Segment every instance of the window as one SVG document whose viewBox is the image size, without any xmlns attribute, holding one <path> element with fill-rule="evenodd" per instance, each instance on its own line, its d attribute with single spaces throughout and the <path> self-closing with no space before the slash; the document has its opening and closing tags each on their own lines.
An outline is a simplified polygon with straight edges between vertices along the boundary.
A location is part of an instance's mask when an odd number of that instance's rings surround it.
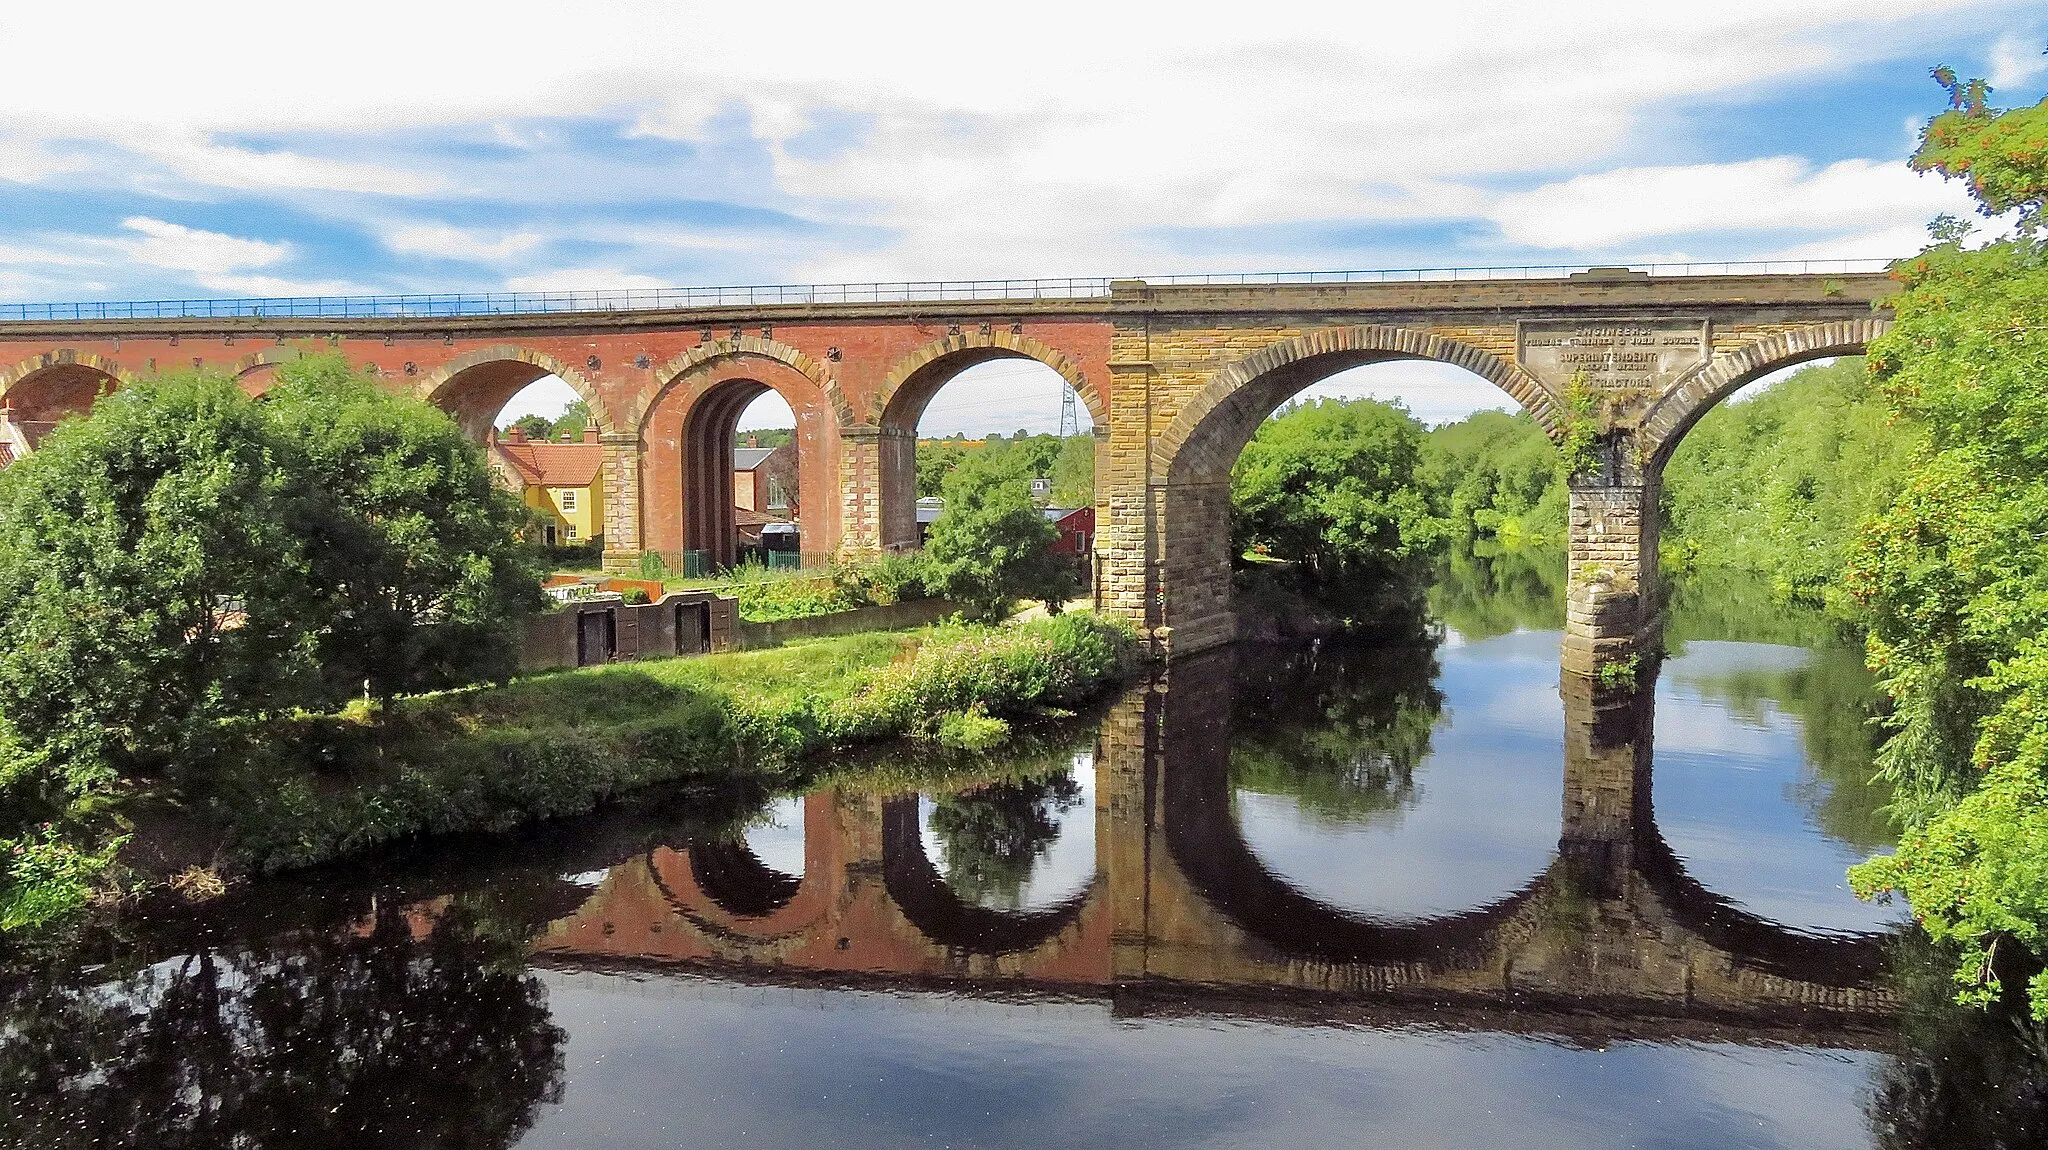
<svg viewBox="0 0 2048 1150">
<path fill-rule="evenodd" d="M 574 543 L 577 539 L 577 529 L 575 525 L 571 524 L 566 526 L 566 540 L 570 543 Z"/>
<path fill-rule="evenodd" d="M 767 485 L 768 489 L 767 506 L 772 509 L 786 509 L 788 505 L 786 494 L 779 477 L 770 476 Z"/>
<path fill-rule="evenodd" d="M 578 511 L 578 492 L 574 489 L 562 489 L 559 493 L 559 503 L 561 510 L 565 513 L 572 513 Z"/>
</svg>

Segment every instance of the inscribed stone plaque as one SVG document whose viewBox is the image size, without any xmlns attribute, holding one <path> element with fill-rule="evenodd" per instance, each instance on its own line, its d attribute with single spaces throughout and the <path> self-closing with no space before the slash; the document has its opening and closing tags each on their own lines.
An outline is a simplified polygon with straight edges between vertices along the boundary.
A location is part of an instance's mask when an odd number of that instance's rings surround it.
<svg viewBox="0 0 2048 1150">
<path fill-rule="evenodd" d="M 1597 392 L 1643 392 L 1660 390 L 1706 361 L 1710 352 L 1705 320 L 1673 321 L 1596 320 L 1592 321 L 1536 321 L 1519 324 L 1519 359 L 1523 368 L 1561 395 L 1575 375 L 1583 375 L 1587 388 Z"/>
</svg>

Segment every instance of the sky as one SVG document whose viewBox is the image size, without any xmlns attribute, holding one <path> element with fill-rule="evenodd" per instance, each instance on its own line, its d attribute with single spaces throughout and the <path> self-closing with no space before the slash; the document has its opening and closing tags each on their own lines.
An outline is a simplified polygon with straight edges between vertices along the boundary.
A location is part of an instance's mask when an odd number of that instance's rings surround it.
<svg viewBox="0 0 2048 1150">
<path fill-rule="evenodd" d="M 367 3 L 338 18 L 313 5 L 16 4 L 0 9 L 10 79 L 0 90 L 0 301 L 34 301 L 878 281 L 1701 260 L 1897 257 L 1917 249 L 1931 216 L 1969 210 L 1960 189 L 1904 167 L 1920 127 L 1943 103 L 1927 69 L 1940 62 L 1991 81 L 2001 104 L 2034 103 L 2048 84 L 2048 5 L 1961 0 L 1718 0 L 1714 4 L 1271 3 L 1228 19 L 1186 4 L 868 5 L 781 3 L 772 9 L 680 3 Z M 954 382 L 932 404 L 926 434 L 1054 427 L 1059 387 L 1032 367 L 1000 363 Z M 1502 402 L 1487 384 L 1431 364 L 1369 368 L 1311 392 L 1397 396 L 1431 422 Z M 560 385 L 524 398 L 544 410 L 568 398 Z M 772 402 L 748 424 L 775 426 Z"/>
</svg>

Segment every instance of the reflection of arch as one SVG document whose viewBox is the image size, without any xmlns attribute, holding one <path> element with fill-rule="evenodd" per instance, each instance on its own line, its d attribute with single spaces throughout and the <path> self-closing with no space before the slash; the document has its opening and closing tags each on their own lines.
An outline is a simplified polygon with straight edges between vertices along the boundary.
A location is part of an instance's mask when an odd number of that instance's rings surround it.
<svg viewBox="0 0 2048 1150">
<path fill-rule="evenodd" d="M 1269 871 L 1248 844 L 1230 811 L 1227 755 L 1176 756 L 1166 773 L 1162 806 L 1167 847 L 1176 866 L 1208 903 L 1247 932 L 1284 953 L 1330 961 L 1387 962 L 1437 961 L 1482 951 L 1495 930 L 1508 922 L 1543 887 L 1546 876 L 1537 876 L 1519 890 L 1487 906 L 1415 923 L 1385 923 L 1337 910 L 1309 896 Z"/>
<path fill-rule="evenodd" d="M 1789 979 L 1838 987 L 1859 987 L 1871 984 L 1887 967 L 1886 935 L 1868 933 L 1821 935 L 1802 932 L 1745 911 L 1730 900 L 1707 889 L 1688 873 L 1653 821 L 1637 828 L 1634 851 L 1637 871 L 1646 880 L 1674 922 L 1745 965 Z"/>
<path fill-rule="evenodd" d="M 1888 330 L 1889 320 L 1874 317 L 1801 327 L 1779 333 L 1716 356 L 1704 370 L 1658 400 L 1642 422 L 1643 434 L 1649 439 L 1649 457 L 1658 467 L 1667 460 L 1687 431 L 1711 408 L 1745 385 L 1775 371 L 1818 358 L 1862 354 L 1867 344 Z"/>
<path fill-rule="evenodd" d="M 499 412 L 521 389 L 550 374 L 566 382 L 584 402 L 601 432 L 615 430 L 613 418 L 600 392 L 564 363 L 544 353 L 510 344 L 481 348 L 456 357 L 427 373 L 415 388 L 416 394 L 451 414 L 471 438 L 484 442 Z"/>
<path fill-rule="evenodd" d="M 1100 870 L 1085 888 L 1056 906 L 1030 913 L 1010 913 L 967 904 L 953 891 L 924 852 L 918 798 L 911 796 L 887 801 L 883 813 L 883 847 L 885 887 L 897 908 L 926 938 L 938 944 L 982 954 L 1005 954 L 1030 950 L 1060 934 L 1079 919 L 1085 906 L 1102 892 L 1107 883 Z"/>
<path fill-rule="evenodd" d="M 60 421 L 68 416 L 85 414 L 101 396 L 132 381 L 133 377 L 115 362 L 92 353 L 60 348 L 25 360 L 0 373 L 0 406 L 11 410 L 11 421 L 28 447 L 32 447 Z"/>
<path fill-rule="evenodd" d="M 1172 476 L 1177 470 L 1192 479 L 1228 475 L 1232 462 L 1260 423 L 1285 399 L 1331 373 L 1370 363 L 1406 359 L 1434 360 L 1465 368 L 1506 392 L 1546 428 L 1555 431 L 1559 418 L 1547 392 L 1518 366 L 1471 345 L 1415 330 L 1379 325 L 1327 329 L 1282 341 L 1251 354 L 1217 372 L 1203 390 L 1181 408 L 1165 432 L 1152 445 L 1155 473 Z"/>
<path fill-rule="evenodd" d="M 688 849 L 690 871 L 698 886 L 711 900 L 733 915 L 758 918 L 790 904 L 801 885 L 801 877 L 782 874 L 763 863 L 742 840 L 695 844 Z"/>
<path fill-rule="evenodd" d="M 642 545 L 679 563 L 683 551 L 703 551 L 714 564 L 730 564 L 737 554 L 732 458 L 738 420 L 754 399 L 771 390 L 783 399 L 794 416 L 797 487 L 793 509 L 805 552 L 832 551 L 839 419 L 846 406 L 835 381 L 809 356 L 774 341 L 750 337 L 704 344 L 660 367 L 655 380 L 633 403 L 643 451 Z"/>
<path fill-rule="evenodd" d="M 660 847 L 647 853 L 643 862 L 657 890 L 674 911 L 700 931 L 744 953 L 761 946 L 776 948 L 805 941 L 831 909 L 827 882 L 799 882 L 793 890 L 784 891 L 776 876 L 741 844 L 703 843 L 680 849 Z M 737 853 L 748 855 L 752 865 L 735 857 Z M 699 851 L 708 852 L 703 864 L 696 858 Z"/>
</svg>

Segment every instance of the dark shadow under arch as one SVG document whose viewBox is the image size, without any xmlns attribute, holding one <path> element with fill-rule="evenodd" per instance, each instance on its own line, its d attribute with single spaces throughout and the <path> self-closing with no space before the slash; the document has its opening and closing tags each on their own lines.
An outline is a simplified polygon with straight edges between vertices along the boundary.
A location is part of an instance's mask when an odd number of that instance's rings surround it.
<svg viewBox="0 0 2048 1150">
<path fill-rule="evenodd" d="M 927 856 L 922 841 L 919 803 L 916 795 L 889 800 L 883 810 L 883 846 L 885 886 L 891 898 L 908 921 L 933 942 L 973 953 L 1006 954 L 1028 951 L 1053 938 L 1077 921 L 1085 907 L 1107 887 L 1098 862 L 1097 874 L 1084 889 L 1055 906 L 1036 912 L 1012 913 L 972 905 L 960 899 Z"/>
<path fill-rule="evenodd" d="M 759 918 L 787 906 L 792 902 L 802 882 L 801 876 L 793 876 L 774 870 L 761 861 L 742 840 L 692 844 L 687 853 L 691 874 L 701 890 L 718 906 L 737 917 Z"/>
</svg>

